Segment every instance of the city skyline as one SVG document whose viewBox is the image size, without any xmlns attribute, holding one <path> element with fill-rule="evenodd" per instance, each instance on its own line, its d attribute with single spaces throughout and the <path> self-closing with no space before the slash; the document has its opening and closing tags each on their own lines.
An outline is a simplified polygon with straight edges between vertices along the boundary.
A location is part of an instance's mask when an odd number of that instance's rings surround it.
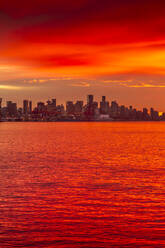
<svg viewBox="0 0 165 248">
<path fill-rule="evenodd" d="M 38 97 L 37 98 L 32 96 L 27 95 L 27 97 L 23 97 L 21 91 L 20 92 L 20 97 L 17 96 L 17 95 L 9 97 L 10 96 L 3 97 L 3 94 L 0 95 L 0 96 L 3 100 L 2 102 L 2 106 L 3 108 L 8 101 L 16 102 L 18 107 L 22 107 L 22 103 L 24 99 L 28 100 L 33 102 L 33 105 L 37 105 L 37 102 L 45 102 L 54 98 L 55 95 L 53 93 L 50 95 Z M 144 107 L 149 109 L 153 107 L 153 108 L 158 110 L 159 113 L 161 113 L 165 112 L 165 108 L 164 107 L 160 108 L 156 108 L 157 104 L 153 105 L 152 105 L 148 102 L 144 103 L 140 101 L 139 104 L 137 101 L 134 105 L 133 103 L 134 101 L 131 102 L 129 99 L 129 101 L 125 100 L 124 102 L 123 97 L 120 98 L 116 93 L 114 98 L 112 93 L 112 95 L 108 95 L 107 93 L 106 97 L 109 98 L 110 101 L 115 101 L 119 103 L 120 105 L 124 105 L 128 106 L 132 105 L 136 108 L 142 110 Z M 67 101 L 75 101 L 78 99 L 81 101 L 85 102 L 86 100 L 86 96 L 90 94 L 94 95 L 96 101 L 100 101 L 100 97 L 99 92 L 96 96 L 93 92 L 90 91 L 90 93 L 85 91 L 85 93 L 78 95 L 73 95 L 69 97 L 64 95 L 61 92 L 59 97 L 57 97 L 58 94 L 56 94 L 56 100 L 57 98 L 58 103 L 65 105 Z M 102 92 L 103 94 L 101 95 L 105 95 L 103 91 Z M 134 97 L 135 96 L 132 96 L 132 100 Z M 0 91 L 1 93 L 3 92 L 1 91 Z"/>
<path fill-rule="evenodd" d="M 5 106 L 2 106 L 2 100 L 4 99 L 0 98 L 0 120 L 3 121 L 114 121 L 112 120 L 121 121 L 165 121 L 165 112 L 159 112 L 152 107 L 148 110 L 145 106 L 142 110 L 137 109 L 131 105 L 129 106 L 121 105 L 116 101 L 111 101 L 107 100 L 106 95 L 102 96 L 99 103 L 92 94 L 88 94 L 85 102 L 79 99 L 75 101 L 66 101 L 65 106 L 58 102 L 56 98 L 49 99 L 45 102 L 39 101 L 34 107 L 32 100 L 24 99 L 21 107 L 17 107 L 17 103 L 11 101 L 7 101 Z"/>
<path fill-rule="evenodd" d="M 12 99 L 18 102 L 30 96 L 36 102 L 40 99 L 52 97 L 52 92 L 56 92 L 56 96 L 62 103 L 68 96 L 71 100 L 75 95 L 78 98 L 89 93 L 93 93 L 97 98 L 105 92 L 108 95 L 126 105 L 132 104 L 139 108 L 153 106 L 161 112 L 164 112 L 165 79 L 165 37 L 164 26 L 165 22 L 164 11 L 165 3 L 162 1 L 113 1 L 104 0 L 100 2 L 95 0 L 83 0 L 76 2 L 72 0 L 52 1 L 36 0 L 35 2 L 31 0 L 21 5 L 19 0 L 2 0 L 0 8 L 1 12 L 0 17 L 1 22 L 0 27 L 0 95 L 4 98 Z"/>
<path fill-rule="evenodd" d="M 35 100 L 31 97 L 30 96 L 24 99 L 24 98 L 17 100 L 17 97 L 10 98 L 10 97 L 5 98 L 1 97 L 0 98 L 2 102 L 1 103 L 1 107 L 5 107 L 7 103 L 7 102 L 11 101 L 16 103 L 18 108 L 22 108 L 23 106 L 23 101 L 26 100 L 33 103 L 33 106 L 36 106 L 38 102 L 45 102 L 45 103 L 50 100 L 55 99 L 57 100 L 55 101 L 59 104 L 63 104 L 62 105 L 66 106 L 67 102 L 70 101 L 74 102 L 78 101 L 82 101 L 85 102 L 88 95 L 92 95 L 95 97 L 95 101 L 100 102 L 100 100 L 102 96 L 99 95 L 98 97 L 91 93 L 92 94 L 87 94 L 82 96 L 78 98 L 77 96 L 73 96 L 69 98 L 63 99 L 63 101 L 62 101 L 56 97 L 56 99 L 53 94 L 52 97 L 47 97 L 39 98 L 36 100 Z M 126 105 L 127 107 L 130 106 L 134 106 L 134 108 L 141 110 L 144 108 L 148 108 L 148 109 L 152 108 L 156 109 L 156 107 L 154 106 L 149 106 L 148 104 L 140 106 L 142 107 L 140 108 L 139 108 L 133 104 L 132 103 L 128 104 L 126 104 L 122 103 L 120 99 L 118 97 L 114 99 L 110 96 L 106 95 L 106 100 L 108 97 L 108 101 L 110 102 L 114 101 L 119 103 L 121 105 Z M 159 109 L 156 110 L 160 113 L 161 113 L 165 112 L 165 111 L 159 111 Z"/>
</svg>

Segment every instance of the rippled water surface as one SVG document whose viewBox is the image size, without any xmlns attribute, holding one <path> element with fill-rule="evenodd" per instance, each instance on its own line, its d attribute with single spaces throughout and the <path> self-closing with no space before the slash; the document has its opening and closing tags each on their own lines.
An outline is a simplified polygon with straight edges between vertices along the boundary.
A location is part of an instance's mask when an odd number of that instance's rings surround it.
<svg viewBox="0 0 165 248">
<path fill-rule="evenodd" d="M 66 247 L 70 248 L 79 247 L 93 248 L 110 247 L 165 247 L 165 123 L 125 123 L 114 123 L 0 123 L 0 248 L 24 247 L 39 248 Z"/>
</svg>

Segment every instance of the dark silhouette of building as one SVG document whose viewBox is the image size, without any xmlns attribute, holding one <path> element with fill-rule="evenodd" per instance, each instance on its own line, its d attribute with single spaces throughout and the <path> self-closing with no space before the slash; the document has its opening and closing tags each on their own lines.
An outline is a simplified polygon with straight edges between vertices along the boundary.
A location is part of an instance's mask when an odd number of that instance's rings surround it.
<svg viewBox="0 0 165 248">
<path fill-rule="evenodd" d="M 17 115 L 17 104 L 12 102 L 13 101 L 7 101 L 7 105 L 6 103 L 7 107 L 7 116 L 10 117 L 16 117 Z"/>
<path fill-rule="evenodd" d="M 56 99 L 52 99 L 51 105 L 52 104 L 55 108 L 56 106 Z"/>
<path fill-rule="evenodd" d="M 0 98 L 0 121 L 2 117 L 2 98 Z"/>
<path fill-rule="evenodd" d="M 45 103 L 43 102 L 38 102 L 37 104 L 37 108 L 39 112 L 41 112 L 45 110 Z"/>
<path fill-rule="evenodd" d="M 29 101 L 29 114 L 32 114 L 32 101 Z"/>
<path fill-rule="evenodd" d="M 74 106 L 73 101 L 67 101 L 66 104 L 66 110 L 67 114 L 72 115 L 73 115 L 75 110 Z"/>
<path fill-rule="evenodd" d="M 29 101 L 27 100 L 23 100 L 23 114 L 26 115 L 29 113 Z"/>
<path fill-rule="evenodd" d="M 77 101 L 74 106 L 75 113 L 77 114 L 81 114 L 83 110 L 83 101 Z"/>
<path fill-rule="evenodd" d="M 145 121 L 150 120 L 150 117 L 148 113 L 148 109 L 147 108 L 143 108 L 143 120 L 147 120 Z"/>
<path fill-rule="evenodd" d="M 152 108 L 151 107 L 150 112 L 151 120 L 157 121 L 159 119 L 159 115 L 158 111 L 156 111 Z"/>
<path fill-rule="evenodd" d="M 110 117 L 115 118 L 117 118 L 119 115 L 119 107 L 116 101 L 112 101 L 111 104 L 110 113 Z"/>
<path fill-rule="evenodd" d="M 84 106 L 83 101 L 76 101 L 76 104 L 72 101 L 66 101 L 66 108 L 62 105 L 56 105 L 56 99 L 48 100 L 46 104 L 43 102 L 38 102 L 36 107 L 32 110 L 32 101 L 23 100 L 23 109 L 19 108 L 17 111 L 17 104 L 10 101 L 7 102 L 5 107 L 2 108 L 1 104 L 2 102 L 2 98 L 0 98 L 0 118 L 3 118 L 3 120 L 10 120 L 10 116 L 13 120 L 16 116 L 16 119 L 28 121 L 30 120 L 41 121 L 71 120 L 116 120 L 150 121 L 148 120 L 154 121 L 165 120 L 165 113 L 160 114 L 160 113 L 152 108 L 151 107 L 150 112 L 145 108 L 141 111 L 136 109 L 131 106 L 127 107 L 124 105 L 120 105 L 115 101 L 111 101 L 111 106 L 107 100 L 106 102 L 106 96 L 102 96 L 102 100 L 98 108 L 98 102 L 94 101 L 94 95 L 87 95 L 87 102 Z"/>
<path fill-rule="evenodd" d="M 87 104 L 90 105 L 93 103 L 94 96 L 92 95 L 87 95 Z"/>
<path fill-rule="evenodd" d="M 109 112 L 109 103 L 110 102 L 106 101 L 106 97 L 104 96 L 102 96 L 102 101 L 100 103 L 100 114 L 108 114 Z"/>
<path fill-rule="evenodd" d="M 85 107 L 84 116 L 85 114 L 85 119 L 90 120 L 94 120 L 96 115 L 98 115 L 98 104 L 95 100 L 94 102 L 94 96 L 92 95 L 88 95 L 87 98 L 87 105 Z"/>
</svg>

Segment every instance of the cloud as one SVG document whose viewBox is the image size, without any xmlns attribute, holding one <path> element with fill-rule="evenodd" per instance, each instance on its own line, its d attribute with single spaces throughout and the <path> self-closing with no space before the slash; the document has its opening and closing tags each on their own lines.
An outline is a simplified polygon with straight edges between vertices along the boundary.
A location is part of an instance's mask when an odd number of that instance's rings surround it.
<svg viewBox="0 0 165 248">
<path fill-rule="evenodd" d="M 44 84 L 43 89 L 47 83 L 51 87 L 50 80 L 53 84 L 60 85 L 64 88 L 69 82 L 74 87 L 88 87 L 95 84 L 99 81 L 99 86 L 107 84 L 116 86 L 137 87 L 158 87 L 163 88 L 158 79 L 160 76 L 165 77 L 165 34 L 164 30 L 165 22 L 164 9 L 165 5 L 165 1 L 119 0 L 114 1 L 110 0 L 95 1 L 97 0 L 81 0 L 77 1 L 69 0 L 63 0 L 59 1 L 53 0 L 30 0 L 21 5 L 19 0 L 1 0 L 0 15 L 0 79 L 1 83 L 8 80 L 19 80 L 15 84 L 21 87 L 20 80 L 25 87 L 27 84 L 34 85 L 39 88 Z M 154 85 L 147 81 L 143 85 L 138 82 L 137 77 L 144 79 L 146 74 L 155 80 Z M 84 80 L 84 82 L 76 83 L 74 79 Z M 96 78 L 95 82 L 90 82 L 89 78 Z M 123 73 L 129 77 L 122 77 Z M 105 75 L 109 75 L 109 78 L 105 79 Z M 132 73 L 136 76 L 131 77 Z"/>
<path fill-rule="evenodd" d="M 77 82 L 79 83 L 75 83 L 71 84 L 71 86 L 76 87 L 90 87 L 90 83 L 86 82 Z"/>
<path fill-rule="evenodd" d="M 134 81 L 132 80 L 121 80 L 115 79 L 117 80 L 102 80 L 103 83 L 130 83 Z"/>
<path fill-rule="evenodd" d="M 165 84 L 155 83 L 152 84 L 148 83 L 138 83 L 132 84 L 120 83 L 121 87 L 122 86 L 133 88 L 165 88 Z"/>
<path fill-rule="evenodd" d="M 158 79 L 160 80 L 156 82 L 154 80 L 150 80 L 146 78 L 146 80 L 145 81 L 139 80 L 134 78 L 135 79 L 122 79 L 124 80 L 118 79 L 107 79 L 101 80 L 101 83 L 104 83 L 110 86 L 122 86 L 130 88 L 165 88 L 165 83 L 161 80 L 163 80 L 162 78 Z M 133 75 L 131 76 L 133 77 Z"/>
<path fill-rule="evenodd" d="M 3 90 L 21 90 L 24 88 L 22 87 L 9 85 L 0 85 L 0 89 Z"/>
<path fill-rule="evenodd" d="M 22 82 L 30 84 L 41 84 L 45 83 L 50 79 L 27 79 L 29 80 L 26 79 Z"/>
<path fill-rule="evenodd" d="M 72 77 L 55 77 L 53 78 L 43 78 L 29 79 L 25 79 L 24 78 L 23 83 L 27 84 L 31 84 L 38 85 L 45 84 L 49 82 L 55 82 L 59 81 L 57 82 L 68 81 L 73 81 L 76 79 Z M 21 83 L 22 80 L 20 78 L 19 82 Z"/>
</svg>

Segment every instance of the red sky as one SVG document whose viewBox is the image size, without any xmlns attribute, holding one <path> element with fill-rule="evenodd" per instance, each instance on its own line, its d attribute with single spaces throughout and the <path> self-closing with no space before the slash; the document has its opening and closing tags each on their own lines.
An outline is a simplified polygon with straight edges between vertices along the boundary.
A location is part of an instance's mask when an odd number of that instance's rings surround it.
<svg viewBox="0 0 165 248">
<path fill-rule="evenodd" d="M 161 111 L 165 111 L 165 103 L 164 99 L 165 89 L 165 17 L 164 13 L 165 5 L 165 1 L 131 0 L 115 0 L 117 1 L 105 0 L 100 1 L 92 0 L 89 1 L 85 0 L 74 1 L 68 0 L 31 0 L 27 1 L 9 0 L 0 0 L 0 94 L 5 100 L 9 99 L 19 102 L 24 98 L 31 98 L 35 101 L 40 100 L 45 100 L 49 97 L 56 97 L 59 103 L 69 99 L 83 98 L 89 93 L 94 93 L 98 97 L 104 94 L 111 100 L 116 99 L 119 103 L 128 105 L 132 104 L 140 108 L 144 105 L 148 107 L 153 106 L 157 108 Z"/>
</svg>

